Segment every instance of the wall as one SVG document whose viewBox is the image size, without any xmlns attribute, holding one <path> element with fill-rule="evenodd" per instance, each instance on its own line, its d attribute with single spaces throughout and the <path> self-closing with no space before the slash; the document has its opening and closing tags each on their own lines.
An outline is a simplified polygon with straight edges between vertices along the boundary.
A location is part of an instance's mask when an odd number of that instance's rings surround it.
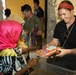
<svg viewBox="0 0 76 75">
<path fill-rule="evenodd" d="M 2 7 L 2 1 L 0 0 L 0 20 L 4 19 L 3 18 L 3 14 Z"/>
<path fill-rule="evenodd" d="M 12 14 L 17 14 L 21 16 L 22 18 L 21 7 L 21 6 L 25 4 L 29 4 L 32 8 L 32 12 L 33 10 L 33 0 L 6 0 L 6 7 L 11 9 Z M 44 11 L 44 2 L 45 4 L 44 0 L 40 0 L 40 5 L 43 9 Z"/>
</svg>

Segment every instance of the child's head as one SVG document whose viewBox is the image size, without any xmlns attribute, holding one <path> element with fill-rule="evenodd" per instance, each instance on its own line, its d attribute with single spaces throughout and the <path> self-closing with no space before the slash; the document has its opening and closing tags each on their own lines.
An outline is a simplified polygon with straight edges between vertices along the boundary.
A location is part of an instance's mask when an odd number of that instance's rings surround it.
<svg viewBox="0 0 76 75">
<path fill-rule="evenodd" d="M 8 48 L 12 48 L 16 47 L 18 41 L 20 37 L 21 31 L 22 33 L 22 28 L 21 24 L 15 21 L 11 20 L 3 20 L 1 21 L 0 22 L 0 50 L 3 49 Z"/>
</svg>

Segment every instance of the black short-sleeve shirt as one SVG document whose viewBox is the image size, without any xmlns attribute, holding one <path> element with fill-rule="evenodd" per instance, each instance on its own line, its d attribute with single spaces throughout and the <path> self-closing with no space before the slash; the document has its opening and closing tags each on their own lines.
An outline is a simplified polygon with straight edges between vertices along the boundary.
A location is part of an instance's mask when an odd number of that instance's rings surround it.
<svg viewBox="0 0 76 75">
<path fill-rule="evenodd" d="M 34 14 L 38 17 L 40 17 L 38 18 L 44 17 L 44 12 L 42 8 L 40 6 L 37 11 L 37 9 L 34 10 Z"/>
<path fill-rule="evenodd" d="M 64 21 L 59 22 L 56 26 L 55 28 L 53 37 L 59 39 L 59 40 L 61 44 L 62 47 L 66 39 L 64 39 L 64 37 L 67 30 L 68 32 L 66 35 L 67 37 L 69 32 L 70 32 L 69 37 L 68 37 L 66 42 L 64 46 L 64 48 L 69 49 L 76 48 L 76 18 L 74 22 L 68 29 L 67 29 L 66 25 Z"/>
<path fill-rule="evenodd" d="M 65 34 L 65 32 L 67 31 L 67 28 L 66 25 L 64 21 L 61 21 L 56 26 L 54 31 L 54 34 L 53 37 L 59 39 L 59 41 L 60 41 L 61 45 L 60 45 L 62 47 L 63 46 L 63 48 L 65 48 L 65 49 L 73 49 L 76 48 L 76 18 L 73 24 L 68 29 L 70 31 L 71 30 L 70 34 L 69 34 L 69 36 L 64 46 L 63 45 L 65 41 L 65 39 L 64 39 L 64 34 Z M 67 60 L 70 60 L 70 61 L 76 61 L 76 55 L 66 55 L 64 57 Z M 71 29 L 72 29 L 72 30 Z"/>
</svg>

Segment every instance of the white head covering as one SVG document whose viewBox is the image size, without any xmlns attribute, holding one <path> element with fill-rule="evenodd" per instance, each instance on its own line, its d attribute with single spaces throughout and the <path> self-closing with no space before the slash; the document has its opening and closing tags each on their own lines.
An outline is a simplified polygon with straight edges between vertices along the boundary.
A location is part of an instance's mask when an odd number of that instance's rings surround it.
<svg viewBox="0 0 76 75">
<path fill-rule="evenodd" d="M 14 20 L 20 23 L 20 24 L 24 23 L 24 21 L 22 17 L 21 17 L 17 14 L 12 14 L 12 16 L 11 14 L 9 18 L 8 16 L 8 20 Z"/>
</svg>

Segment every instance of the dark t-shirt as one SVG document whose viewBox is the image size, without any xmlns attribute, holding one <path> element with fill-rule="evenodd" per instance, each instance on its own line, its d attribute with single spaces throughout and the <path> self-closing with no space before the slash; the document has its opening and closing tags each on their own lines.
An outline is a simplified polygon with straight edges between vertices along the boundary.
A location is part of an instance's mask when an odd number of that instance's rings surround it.
<svg viewBox="0 0 76 75">
<path fill-rule="evenodd" d="M 63 48 L 67 49 L 71 49 L 76 48 L 76 18 L 74 22 L 68 29 L 67 29 L 66 25 L 64 21 L 60 21 L 56 26 L 55 28 L 53 37 L 59 39 L 61 48 L 63 46 Z M 76 56 L 72 55 L 65 55 L 64 57 L 67 59 L 76 61 Z M 64 35 L 67 30 L 69 30 L 70 33 L 68 38 L 65 44 L 64 43 L 65 42 Z M 64 46 L 62 45 L 64 44 Z"/>
<path fill-rule="evenodd" d="M 44 17 L 44 12 L 42 8 L 40 6 L 37 11 L 35 8 L 34 13 L 35 15 L 40 18 L 43 17 Z"/>
<path fill-rule="evenodd" d="M 67 29 L 65 22 L 63 21 L 60 22 L 56 25 L 53 37 L 59 39 L 59 40 L 61 44 L 62 47 L 66 39 L 64 39 L 64 38 L 66 31 L 68 31 L 66 35 L 67 36 L 69 35 L 67 35 L 70 31 L 69 37 L 68 37 L 66 42 L 64 46 L 64 48 L 68 49 L 72 48 L 70 49 L 75 48 L 76 48 L 76 19 L 73 24 Z"/>
<path fill-rule="evenodd" d="M 42 31 L 42 22 L 41 21 L 37 16 L 33 15 L 31 19 L 27 20 L 25 17 L 24 21 L 25 19 L 25 25 L 24 23 L 23 29 L 28 31 L 30 33 L 32 31 L 32 27 L 33 28 L 37 25 L 40 31 Z"/>
</svg>

